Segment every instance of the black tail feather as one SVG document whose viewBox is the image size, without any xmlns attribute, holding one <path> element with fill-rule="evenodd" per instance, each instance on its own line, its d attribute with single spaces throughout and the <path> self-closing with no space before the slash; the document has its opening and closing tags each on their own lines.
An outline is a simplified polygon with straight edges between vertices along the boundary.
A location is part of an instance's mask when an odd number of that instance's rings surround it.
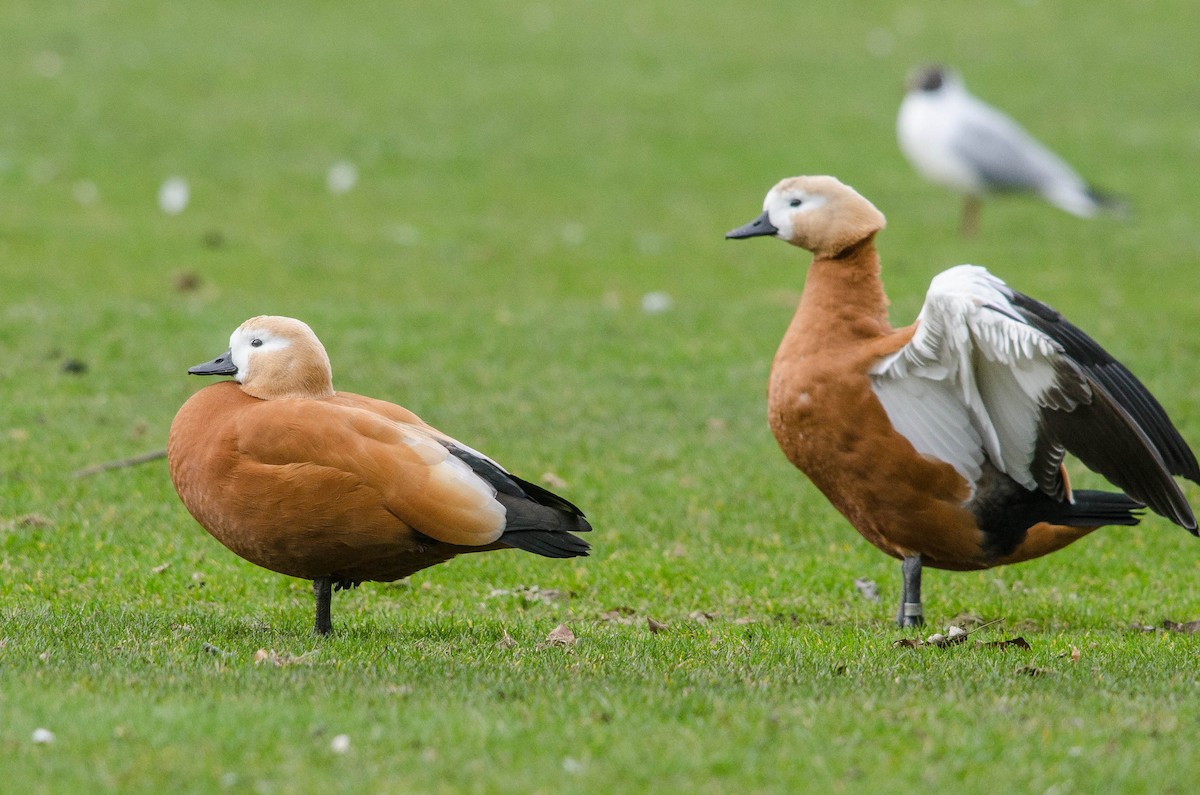
<svg viewBox="0 0 1200 795">
<path fill-rule="evenodd" d="M 990 488 L 979 490 L 969 506 L 985 536 L 985 548 L 991 557 L 1000 558 L 1010 555 L 1026 540 L 1028 529 L 1039 523 L 1072 527 L 1098 527 L 1112 525 L 1138 525 L 1145 505 L 1123 493 L 1086 490 L 1075 490 L 1071 502 L 1056 500 L 1039 491 L 1031 491 L 1003 475 L 991 481 Z"/>
<path fill-rule="evenodd" d="M 1061 517 L 1055 517 L 1049 520 L 1062 525 L 1076 527 L 1119 525 L 1132 526 L 1139 524 L 1145 505 L 1122 493 L 1091 490 L 1078 490 L 1073 493 L 1073 502 L 1061 504 L 1065 514 Z"/>
<path fill-rule="evenodd" d="M 585 556 L 589 554 L 590 546 L 586 541 L 568 532 L 541 530 L 517 530 L 504 532 L 500 540 L 507 545 L 550 558 L 567 558 Z"/>
<path fill-rule="evenodd" d="M 506 526 L 500 540 L 504 544 L 547 557 L 558 558 L 585 556 L 590 548 L 589 544 L 572 534 L 591 531 L 591 526 L 583 516 L 554 506 L 540 504 L 525 497 L 515 497 L 498 492 L 496 499 L 506 508 Z"/>
<path fill-rule="evenodd" d="M 451 454 L 467 464 L 473 472 L 496 489 L 495 499 L 505 507 L 506 513 L 505 529 L 499 541 L 504 544 L 550 558 L 568 558 L 588 555 L 591 545 L 571 533 L 588 532 L 592 529 L 581 510 L 571 502 L 540 486 L 515 476 L 482 455 L 449 441 L 440 441 Z"/>
<path fill-rule="evenodd" d="M 525 480 L 510 473 L 506 473 L 511 480 L 515 481 L 530 498 L 540 504 L 560 509 L 578 517 L 584 517 L 583 512 L 574 504 L 562 497 L 534 483 Z M 591 530 L 590 525 L 586 530 Z"/>
</svg>

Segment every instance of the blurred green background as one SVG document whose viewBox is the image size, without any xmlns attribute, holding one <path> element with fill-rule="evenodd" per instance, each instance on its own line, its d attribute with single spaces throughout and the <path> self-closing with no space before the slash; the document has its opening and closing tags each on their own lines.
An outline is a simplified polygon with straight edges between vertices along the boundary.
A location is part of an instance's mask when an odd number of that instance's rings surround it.
<svg viewBox="0 0 1200 795">
<path fill-rule="evenodd" d="M 308 790 L 336 785 L 419 791 L 774 790 L 949 786 L 984 791 L 1002 774 L 1025 791 L 1188 791 L 1197 709 L 1178 695 L 1197 686 L 1195 638 L 1129 630 L 1200 614 L 1196 541 L 1154 516 L 1138 530 L 1108 529 L 1051 558 L 1002 571 L 926 577 L 926 612 L 936 627 L 963 611 L 1005 621 L 1034 645 L 1030 661 L 974 651 L 934 659 L 891 648 L 899 566 L 869 548 L 780 455 L 765 425 L 764 390 L 770 359 L 798 298 L 807 254 L 773 242 L 725 243 L 722 233 L 754 217 L 773 182 L 798 173 L 833 173 L 871 199 L 890 219 L 879 241 L 897 326 L 914 318 L 933 273 L 972 261 L 1065 312 L 1147 381 L 1190 441 L 1200 444 L 1198 242 L 1200 103 L 1195 41 L 1200 12 L 1196 2 L 796 3 L 294 3 L 8 2 L 0 6 L 0 685 L 0 761 L 21 791 Z M 76 480 L 75 469 L 163 447 L 176 408 L 201 384 L 185 368 L 220 353 L 236 324 L 262 312 L 307 320 L 329 348 L 337 387 L 398 401 L 531 480 L 549 474 L 595 523 L 593 558 L 560 564 L 510 552 L 460 560 L 414 577 L 413 587 L 369 585 L 334 599 L 335 639 L 312 640 L 308 587 L 236 560 L 192 522 L 172 492 L 163 461 Z M 1089 179 L 1131 203 L 1131 220 L 1078 220 L 1030 198 L 988 201 L 976 240 L 957 236 L 959 198 L 919 180 L 897 152 L 893 128 L 906 70 L 931 59 L 959 67 L 973 93 L 1009 112 Z M 351 755 L 331 756 L 328 735 L 337 721 L 360 729 Z M 572 594 L 567 600 L 493 598 L 492 592 L 533 585 Z M 189 187 L 183 212 L 164 213 L 158 192 L 173 177 Z M 277 670 L 251 661 L 260 646 L 311 657 Z M 569 651 L 538 645 L 563 620 L 581 637 Z M 881 602 L 859 598 L 853 578 L 878 580 Z M 50 747 L 30 744 L 31 730 L 49 724 L 60 738 Z M 602 618 L 616 606 L 632 610 L 630 624 Z M 644 618 L 667 622 L 671 632 L 649 635 Z M 1179 763 L 1147 770 L 1147 754 Z M 1026 663 L 1050 676 L 1014 674 Z"/>
</svg>

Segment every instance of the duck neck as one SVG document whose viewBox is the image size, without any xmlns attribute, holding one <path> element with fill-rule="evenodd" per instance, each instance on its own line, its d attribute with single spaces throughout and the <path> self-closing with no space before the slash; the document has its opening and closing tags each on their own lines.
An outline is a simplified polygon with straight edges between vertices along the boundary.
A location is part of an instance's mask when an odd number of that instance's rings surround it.
<svg viewBox="0 0 1200 795">
<path fill-rule="evenodd" d="M 880 276 L 880 263 L 873 235 L 833 256 L 815 256 L 809 269 L 800 303 L 782 343 L 779 356 L 803 356 L 836 347 L 877 338 L 892 331 L 887 314 L 888 302 Z"/>
</svg>

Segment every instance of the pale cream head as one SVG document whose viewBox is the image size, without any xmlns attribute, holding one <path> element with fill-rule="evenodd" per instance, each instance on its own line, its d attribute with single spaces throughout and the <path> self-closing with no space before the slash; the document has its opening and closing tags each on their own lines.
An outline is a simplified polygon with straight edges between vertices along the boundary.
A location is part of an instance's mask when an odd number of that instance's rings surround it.
<svg viewBox="0 0 1200 795">
<path fill-rule="evenodd" d="M 280 316 L 257 316 L 246 321 L 230 336 L 230 353 L 237 372 L 233 375 L 248 395 L 263 399 L 300 398 L 327 398 L 333 395 L 331 364 L 323 345 L 308 325 L 296 319 Z"/>
<path fill-rule="evenodd" d="M 835 257 L 855 245 L 870 238 L 887 224 L 885 217 L 873 204 L 850 187 L 830 176 L 800 176 L 782 180 L 769 191 L 764 201 L 764 213 L 777 231 L 774 236 L 824 258 Z"/>
</svg>

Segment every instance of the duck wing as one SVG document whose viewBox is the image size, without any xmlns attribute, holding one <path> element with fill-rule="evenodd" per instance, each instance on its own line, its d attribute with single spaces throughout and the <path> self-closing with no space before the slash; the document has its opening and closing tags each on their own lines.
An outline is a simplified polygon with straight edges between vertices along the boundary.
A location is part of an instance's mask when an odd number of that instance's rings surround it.
<svg viewBox="0 0 1200 795">
<path fill-rule="evenodd" d="M 1037 490 L 1057 500 L 1071 499 L 1060 465 L 1067 452 L 1153 510 L 1196 534 L 1196 520 L 1172 473 L 1196 479 L 1196 460 L 1158 403 L 1132 374 L 1085 334 L 1047 306 L 1017 292 L 979 266 L 962 265 L 947 270 L 933 279 L 911 341 L 870 368 L 872 387 L 897 431 L 906 437 L 920 453 L 948 462 L 974 485 L 985 460 L 1029 490 Z"/>
</svg>

